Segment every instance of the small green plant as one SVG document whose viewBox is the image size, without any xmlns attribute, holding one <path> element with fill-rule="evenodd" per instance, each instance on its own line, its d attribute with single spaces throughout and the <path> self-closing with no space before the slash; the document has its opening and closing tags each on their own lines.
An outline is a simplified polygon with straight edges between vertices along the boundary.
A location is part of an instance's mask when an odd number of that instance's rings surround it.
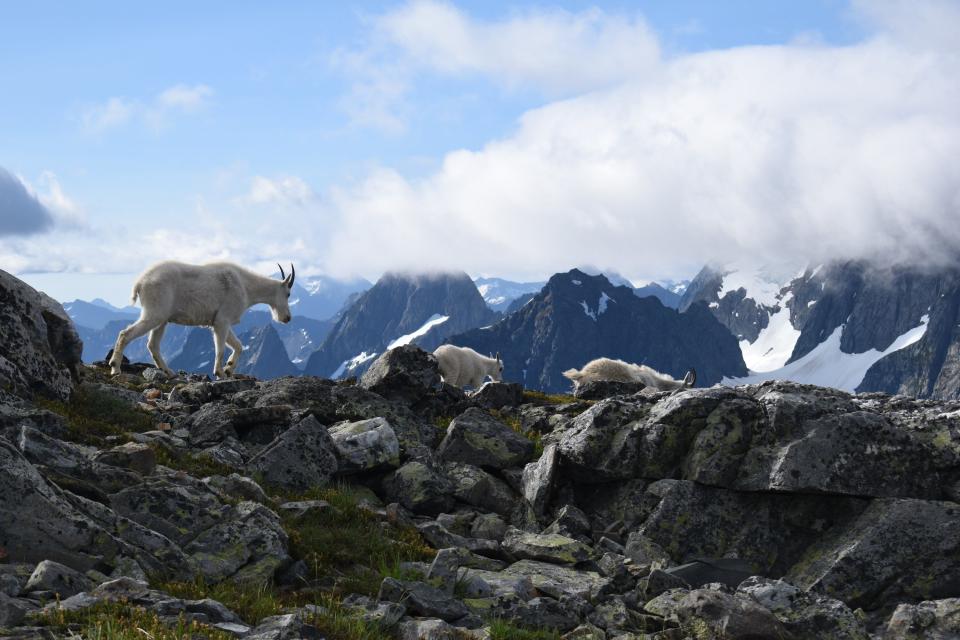
<svg viewBox="0 0 960 640">
<path fill-rule="evenodd" d="M 103 446 L 111 436 L 122 439 L 130 432 L 143 432 L 155 429 L 155 423 L 152 415 L 105 391 L 88 385 L 82 385 L 72 393 L 69 403 L 56 400 L 40 399 L 36 400 L 36 405 L 66 418 L 68 429 L 67 439 L 77 443 Z"/>
<path fill-rule="evenodd" d="M 318 608 L 314 614 L 306 617 L 305 622 L 314 626 L 320 631 L 322 635 L 330 640 L 392 640 L 394 636 L 390 629 L 378 623 L 362 619 L 347 608 L 343 607 L 337 599 L 328 595 L 320 595 L 316 602 Z"/>
<path fill-rule="evenodd" d="M 296 496 L 286 495 L 286 499 L 307 500 L 324 500 L 331 504 L 331 508 L 299 518 L 287 515 L 282 521 L 290 539 L 291 554 L 297 559 L 303 559 L 310 569 L 311 579 L 334 577 L 342 590 L 371 595 L 375 595 L 385 574 L 396 570 L 401 562 L 432 559 L 435 554 L 414 528 L 399 526 L 383 521 L 361 504 L 367 494 L 352 486 L 344 484 L 317 488 Z"/>
<path fill-rule="evenodd" d="M 490 634 L 491 640 L 559 640 L 561 634 L 555 629 L 533 629 L 522 627 L 500 619 L 494 619 L 490 621 Z"/>
<path fill-rule="evenodd" d="M 437 429 L 445 432 L 448 428 L 453 419 L 452 417 L 448 416 L 437 416 L 433 422 Z"/>
<path fill-rule="evenodd" d="M 174 625 L 167 624 L 154 613 L 122 601 L 120 602 L 102 602 L 90 607 L 72 611 L 56 608 L 38 615 L 36 619 L 37 623 L 64 632 L 69 625 L 74 638 L 78 635 L 85 640 L 142 640 L 149 638 L 156 640 L 182 640 L 186 638 L 201 637 L 213 640 L 231 640 L 232 635 L 197 622 L 187 622 L 182 615 Z M 74 632 L 76 626 L 80 626 L 79 633 Z"/>
<path fill-rule="evenodd" d="M 286 607 L 298 605 L 295 599 L 283 597 L 271 584 L 241 583 L 228 580 L 213 584 L 207 583 L 203 578 L 199 577 L 190 582 L 169 581 L 156 583 L 154 588 L 181 599 L 196 599 L 211 598 L 220 602 L 236 613 L 247 623 L 256 624 L 264 618 L 282 613 Z"/>
<path fill-rule="evenodd" d="M 553 405 L 570 404 L 578 401 L 578 399 L 571 395 L 561 394 L 547 394 L 543 392 L 532 390 L 524 390 L 523 395 L 524 402 L 543 405 Z"/>
<path fill-rule="evenodd" d="M 232 467 L 218 462 L 208 455 L 187 453 L 188 452 L 175 453 L 158 443 L 153 443 L 149 446 L 154 450 L 157 463 L 186 473 L 195 477 L 201 478 L 213 475 L 229 475 L 235 471 Z"/>
<path fill-rule="evenodd" d="M 511 428 L 512 430 L 530 440 L 534 445 L 534 450 L 537 457 L 541 456 L 543 452 L 542 434 L 534 431 L 524 431 L 521 424 L 519 417 L 511 415 L 505 415 L 499 411 L 494 409 L 489 411 L 492 415 Z"/>
</svg>

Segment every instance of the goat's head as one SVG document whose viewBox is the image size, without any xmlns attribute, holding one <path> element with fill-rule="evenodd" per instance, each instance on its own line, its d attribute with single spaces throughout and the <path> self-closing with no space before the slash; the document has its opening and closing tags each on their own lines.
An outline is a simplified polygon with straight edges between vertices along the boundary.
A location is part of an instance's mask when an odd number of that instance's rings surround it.
<svg viewBox="0 0 960 640">
<path fill-rule="evenodd" d="M 493 373 L 490 374 L 492 379 L 497 382 L 502 382 L 503 366 L 503 362 L 498 351 L 495 358 L 496 360 L 496 367 Z"/>
<path fill-rule="evenodd" d="M 278 322 L 286 323 L 290 322 L 292 316 L 289 306 L 289 299 L 294 281 L 295 277 L 295 269 L 292 263 L 290 275 L 285 274 L 283 268 L 278 264 L 282 280 L 276 283 L 273 300 L 270 304 L 271 312 L 274 320 Z"/>
</svg>

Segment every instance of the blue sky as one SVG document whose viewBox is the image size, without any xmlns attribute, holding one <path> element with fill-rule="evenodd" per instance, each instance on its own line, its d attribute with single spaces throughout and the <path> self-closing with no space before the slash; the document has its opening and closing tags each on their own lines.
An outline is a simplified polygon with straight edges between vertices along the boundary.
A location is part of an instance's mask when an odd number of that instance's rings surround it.
<svg viewBox="0 0 960 640">
<path fill-rule="evenodd" d="M 0 267 L 44 284 L 59 296 L 123 298 L 119 285 L 155 259 L 232 259 L 265 270 L 271 262 L 297 260 L 308 271 L 372 277 L 389 268 L 462 268 L 471 272 L 530 279 L 586 261 L 639 279 L 689 276 L 706 258 L 711 238 L 698 238 L 691 207 L 708 208 L 718 201 L 735 218 L 729 243 L 748 251 L 755 234 L 774 244 L 785 240 L 754 217 L 775 215 L 814 225 L 853 191 L 849 234 L 871 227 L 867 199 L 914 209 L 896 224 L 912 228 L 919 207 L 950 207 L 955 175 L 934 172 L 939 157 L 951 154 L 957 120 L 943 75 L 953 70 L 957 54 L 945 37 L 958 13 L 956 2 L 842 2 L 448 2 L 417 0 L 408 2 L 318 3 L 98 3 L 36 2 L 6 5 L 0 23 L 0 166 L 52 213 L 53 229 L 5 234 L 0 220 Z M 938 196 L 933 203 L 905 192 L 878 195 L 875 183 L 897 168 L 871 166 L 865 148 L 852 159 L 851 178 L 828 203 L 812 202 L 798 184 L 813 184 L 834 148 L 807 149 L 840 122 L 870 120 L 848 142 L 857 146 L 883 132 L 894 146 L 927 135 L 938 142 L 929 154 L 911 158 L 911 172 L 923 171 Z M 674 131 L 678 140 L 708 141 L 726 135 L 757 115 L 770 128 L 741 171 L 731 176 L 730 159 L 710 146 L 673 158 L 678 168 L 634 193 L 629 175 L 664 171 L 664 162 L 636 160 L 661 152 L 656 131 Z M 753 191 L 764 176 L 776 183 L 785 171 L 797 173 L 772 194 Z M 761 85 L 793 74 L 810 89 Z M 709 190 L 743 173 L 751 179 L 717 195 Z M 620 238 L 645 248 L 648 229 L 657 248 L 647 259 Z M 919 118 L 944 130 L 899 131 Z M 851 78 L 879 76 L 846 96 Z M 703 161 L 702 176 L 694 181 L 684 170 Z M 668 216 L 691 220 L 674 228 L 662 222 Z M 631 124 L 628 130 L 609 129 L 618 117 Z M 740 133 L 716 142 L 729 151 Z M 694 114 L 689 103 L 720 106 Z M 679 188 L 673 195 L 659 190 L 674 180 Z M 591 146 L 607 137 L 617 141 L 598 150 Z M 899 113 L 890 106 L 912 91 Z M 861 242 L 835 247 L 856 254 Z M 636 146 L 621 146 L 636 134 Z"/>
</svg>

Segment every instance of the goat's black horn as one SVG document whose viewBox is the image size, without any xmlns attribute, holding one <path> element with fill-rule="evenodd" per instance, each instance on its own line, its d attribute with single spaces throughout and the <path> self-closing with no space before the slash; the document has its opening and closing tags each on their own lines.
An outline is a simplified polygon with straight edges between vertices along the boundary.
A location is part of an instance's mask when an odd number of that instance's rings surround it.
<svg viewBox="0 0 960 640">
<path fill-rule="evenodd" d="M 292 286 L 295 279 L 295 268 L 292 262 L 291 264 L 290 284 L 292 288 Z"/>
<path fill-rule="evenodd" d="M 285 280 L 286 278 L 286 276 L 282 267 L 279 263 L 277 263 L 281 274 L 281 279 Z"/>
</svg>

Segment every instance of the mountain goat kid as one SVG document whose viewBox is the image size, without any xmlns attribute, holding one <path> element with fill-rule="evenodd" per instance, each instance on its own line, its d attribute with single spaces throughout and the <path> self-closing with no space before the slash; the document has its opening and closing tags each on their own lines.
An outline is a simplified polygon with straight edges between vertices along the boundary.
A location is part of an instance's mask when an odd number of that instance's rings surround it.
<svg viewBox="0 0 960 640">
<path fill-rule="evenodd" d="M 475 388 L 479 388 L 488 374 L 496 383 L 502 381 L 503 364 L 498 352 L 495 358 L 485 357 L 470 348 L 445 344 L 440 346 L 433 352 L 438 361 L 440 373 L 444 382 L 458 387 L 471 386 Z"/>
<path fill-rule="evenodd" d="M 562 372 L 564 376 L 573 381 L 575 389 L 590 382 L 603 381 L 608 381 L 632 383 L 639 382 L 646 386 L 662 391 L 675 391 L 691 387 L 696 383 L 696 369 L 690 369 L 682 381 L 676 380 L 670 376 L 659 372 L 645 365 L 638 365 L 608 358 L 597 358 L 588 363 L 580 370 L 572 369 Z"/>
<path fill-rule="evenodd" d="M 167 323 L 212 327 L 215 345 L 214 375 L 221 378 L 232 375 L 243 346 L 231 328 L 253 304 L 269 304 L 274 321 L 287 323 L 292 319 L 288 300 L 296 275 L 292 264 L 289 276 L 280 268 L 281 280 L 276 280 L 256 274 L 238 265 L 224 262 L 201 265 L 193 265 L 172 261 L 164 261 L 151 266 L 139 278 L 133 287 L 132 302 L 139 297 L 142 309 L 138 320 L 119 333 L 110 361 L 112 376 L 120 372 L 124 349 L 133 340 L 149 332 L 148 348 L 157 366 L 169 377 L 175 375 L 162 358 L 159 347 Z M 225 368 L 221 366 L 225 342 L 232 352 Z"/>
</svg>

